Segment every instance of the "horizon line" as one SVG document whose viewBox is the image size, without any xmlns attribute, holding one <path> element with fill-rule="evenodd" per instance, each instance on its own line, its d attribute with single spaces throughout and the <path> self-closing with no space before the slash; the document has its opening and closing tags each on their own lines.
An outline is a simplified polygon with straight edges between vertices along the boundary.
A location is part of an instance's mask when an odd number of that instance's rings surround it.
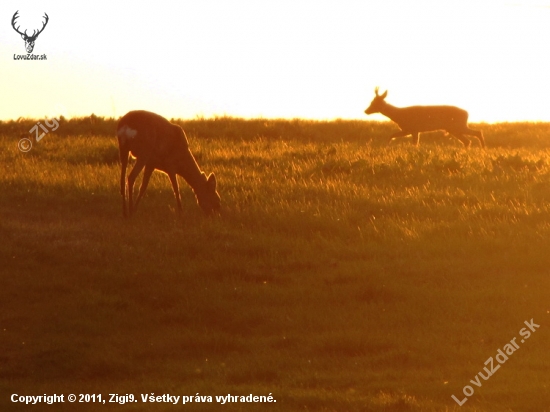
<svg viewBox="0 0 550 412">
<path fill-rule="evenodd" d="M 338 117 L 330 118 L 298 117 L 273 117 L 255 116 L 251 117 L 225 114 L 207 116 L 197 115 L 193 117 L 170 117 L 164 116 L 167 120 L 174 121 L 197 121 L 222 120 L 259 121 L 297 121 L 320 122 L 333 122 L 346 121 L 355 122 L 357 121 L 369 123 L 396 123 L 389 119 L 383 118 L 379 119 Z M 115 117 L 111 116 L 101 116 L 91 113 L 90 115 L 74 116 L 66 116 L 62 115 L 56 116 L 29 117 L 21 116 L 17 118 L 5 119 L 0 119 L 1 123 L 18 122 L 37 122 L 55 118 L 56 119 L 73 120 L 94 119 L 107 121 L 110 120 L 118 120 L 124 116 Z M 540 119 L 518 119 L 514 120 L 497 120 L 493 121 L 483 120 L 470 120 L 469 123 L 478 124 L 524 123 L 550 123 L 550 119 L 546 120 Z"/>
</svg>

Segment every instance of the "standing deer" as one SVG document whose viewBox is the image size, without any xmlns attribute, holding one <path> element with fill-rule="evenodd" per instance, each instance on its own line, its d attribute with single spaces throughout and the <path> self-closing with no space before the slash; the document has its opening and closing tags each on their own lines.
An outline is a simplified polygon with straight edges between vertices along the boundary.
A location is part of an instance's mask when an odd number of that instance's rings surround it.
<svg viewBox="0 0 550 412">
<path fill-rule="evenodd" d="M 169 176 L 177 203 L 178 213 L 182 210 L 180 194 L 176 175 L 182 176 L 194 191 L 199 205 L 205 213 L 210 214 L 220 209 L 220 197 L 216 190 L 216 178 L 212 172 L 208 177 L 200 169 L 188 146 L 188 141 L 183 129 L 179 126 L 171 123 L 160 115 L 146 111 L 131 111 L 121 118 L 118 123 L 117 130 L 121 167 L 120 187 L 122 198 L 123 216 L 132 215 L 145 192 L 151 176 L 155 169 L 165 172 Z M 136 158 L 136 162 L 128 177 L 128 213 L 126 209 L 126 170 L 130 154 Z M 133 190 L 135 179 L 145 167 L 144 174 L 137 198 L 133 204 Z"/>
<path fill-rule="evenodd" d="M 419 133 L 439 130 L 443 130 L 459 139 L 463 143 L 465 147 L 469 147 L 471 143 L 465 135 L 475 136 L 479 140 L 482 147 L 485 148 L 485 144 L 482 132 L 468 128 L 468 114 L 465 110 L 452 106 L 413 106 L 401 108 L 396 107 L 386 102 L 387 90 L 381 95 L 378 94 L 378 88 L 375 88 L 375 96 L 370 105 L 365 111 L 367 115 L 375 113 L 380 113 L 394 121 L 399 126 L 401 130 L 393 134 L 390 139 L 412 135 L 414 144 L 419 145 Z"/>
</svg>

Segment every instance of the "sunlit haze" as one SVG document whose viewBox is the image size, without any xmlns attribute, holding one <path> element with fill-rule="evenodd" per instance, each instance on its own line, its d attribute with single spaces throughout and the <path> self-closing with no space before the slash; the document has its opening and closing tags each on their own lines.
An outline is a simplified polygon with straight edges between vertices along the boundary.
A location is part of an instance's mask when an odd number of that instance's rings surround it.
<svg viewBox="0 0 550 412">
<path fill-rule="evenodd" d="M 118 117 L 133 109 L 151 110 L 168 117 L 190 118 L 220 116 L 327 119 L 383 119 L 381 115 L 366 116 L 363 112 L 373 98 L 375 86 L 389 91 L 387 101 L 397 106 L 439 104 L 452 104 L 468 110 L 472 121 L 550 121 L 550 1 L 299 1 L 208 0 L 172 2 L 161 1 L 137 3 L 117 1 L 74 2 L 44 1 L 27 2 L 4 1 L 0 6 L 1 17 L 0 72 L 3 94 L 0 119 L 36 118 L 62 113 L 67 117 L 91 115 Z M 24 42 L 11 26 L 11 18 L 19 10 L 18 24 L 30 33 L 41 27 L 44 11 L 49 15 L 48 25 L 36 40 L 33 55 L 47 55 L 47 61 L 14 60 L 14 55 L 27 55 Z"/>
</svg>

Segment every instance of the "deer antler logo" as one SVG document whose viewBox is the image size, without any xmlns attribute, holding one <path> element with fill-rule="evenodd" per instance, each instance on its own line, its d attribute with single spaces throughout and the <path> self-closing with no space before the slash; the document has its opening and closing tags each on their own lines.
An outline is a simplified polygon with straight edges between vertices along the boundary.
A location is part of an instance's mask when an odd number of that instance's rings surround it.
<svg viewBox="0 0 550 412">
<path fill-rule="evenodd" d="M 36 39 L 40 33 L 44 30 L 49 20 L 48 14 L 44 13 L 45 23 L 44 21 L 42 27 L 39 31 L 34 30 L 32 35 L 30 36 L 27 35 L 27 30 L 24 32 L 19 31 L 19 26 L 16 28 L 15 26 L 16 20 L 19 16 L 18 15 L 18 11 L 12 16 L 12 26 L 17 33 L 19 33 L 25 42 L 25 47 L 28 54 L 32 53 Z"/>
</svg>

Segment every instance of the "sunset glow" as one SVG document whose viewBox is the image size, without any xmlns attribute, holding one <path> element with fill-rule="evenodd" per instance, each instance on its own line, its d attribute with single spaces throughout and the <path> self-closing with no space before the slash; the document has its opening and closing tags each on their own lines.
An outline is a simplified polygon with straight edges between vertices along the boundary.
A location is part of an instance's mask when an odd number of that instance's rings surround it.
<svg viewBox="0 0 550 412">
<path fill-rule="evenodd" d="M 150 2 L 144 5 L 101 1 L 87 4 L 59 1 L 26 3 L 4 2 L 0 7 L 2 17 L 0 53 L 4 61 L 0 67 L 3 95 L 0 119 L 37 118 L 54 114 L 62 106 L 65 116 L 97 115 L 117 118 L 134 109 L 146 109 L 171 117 L 187 118 L 220 116 L 329 119 L 383 119 L 379 114 L 367 117 L 362 113 L 372 99 L 375 86 L 389 91 L 387 101 L 396 106 L 423 104 L 452 104 L 469 110 L 471 121 L 550 121 L 550 60 L 547 55 L 550 38 L 550 1 L 386 1 L 291 1 L 261 2 L 241 0 L 229 2 L 219 1 Z M 23 41 L 9 24 L 17 9 L 22 27 L 39 28 L 44 11 L 50 16 L 49 24 L 36 40 L 34 55 L 47 54 L 45 61 L 14 60 L 14 55 L 26 55 Z"/>
</svg>

